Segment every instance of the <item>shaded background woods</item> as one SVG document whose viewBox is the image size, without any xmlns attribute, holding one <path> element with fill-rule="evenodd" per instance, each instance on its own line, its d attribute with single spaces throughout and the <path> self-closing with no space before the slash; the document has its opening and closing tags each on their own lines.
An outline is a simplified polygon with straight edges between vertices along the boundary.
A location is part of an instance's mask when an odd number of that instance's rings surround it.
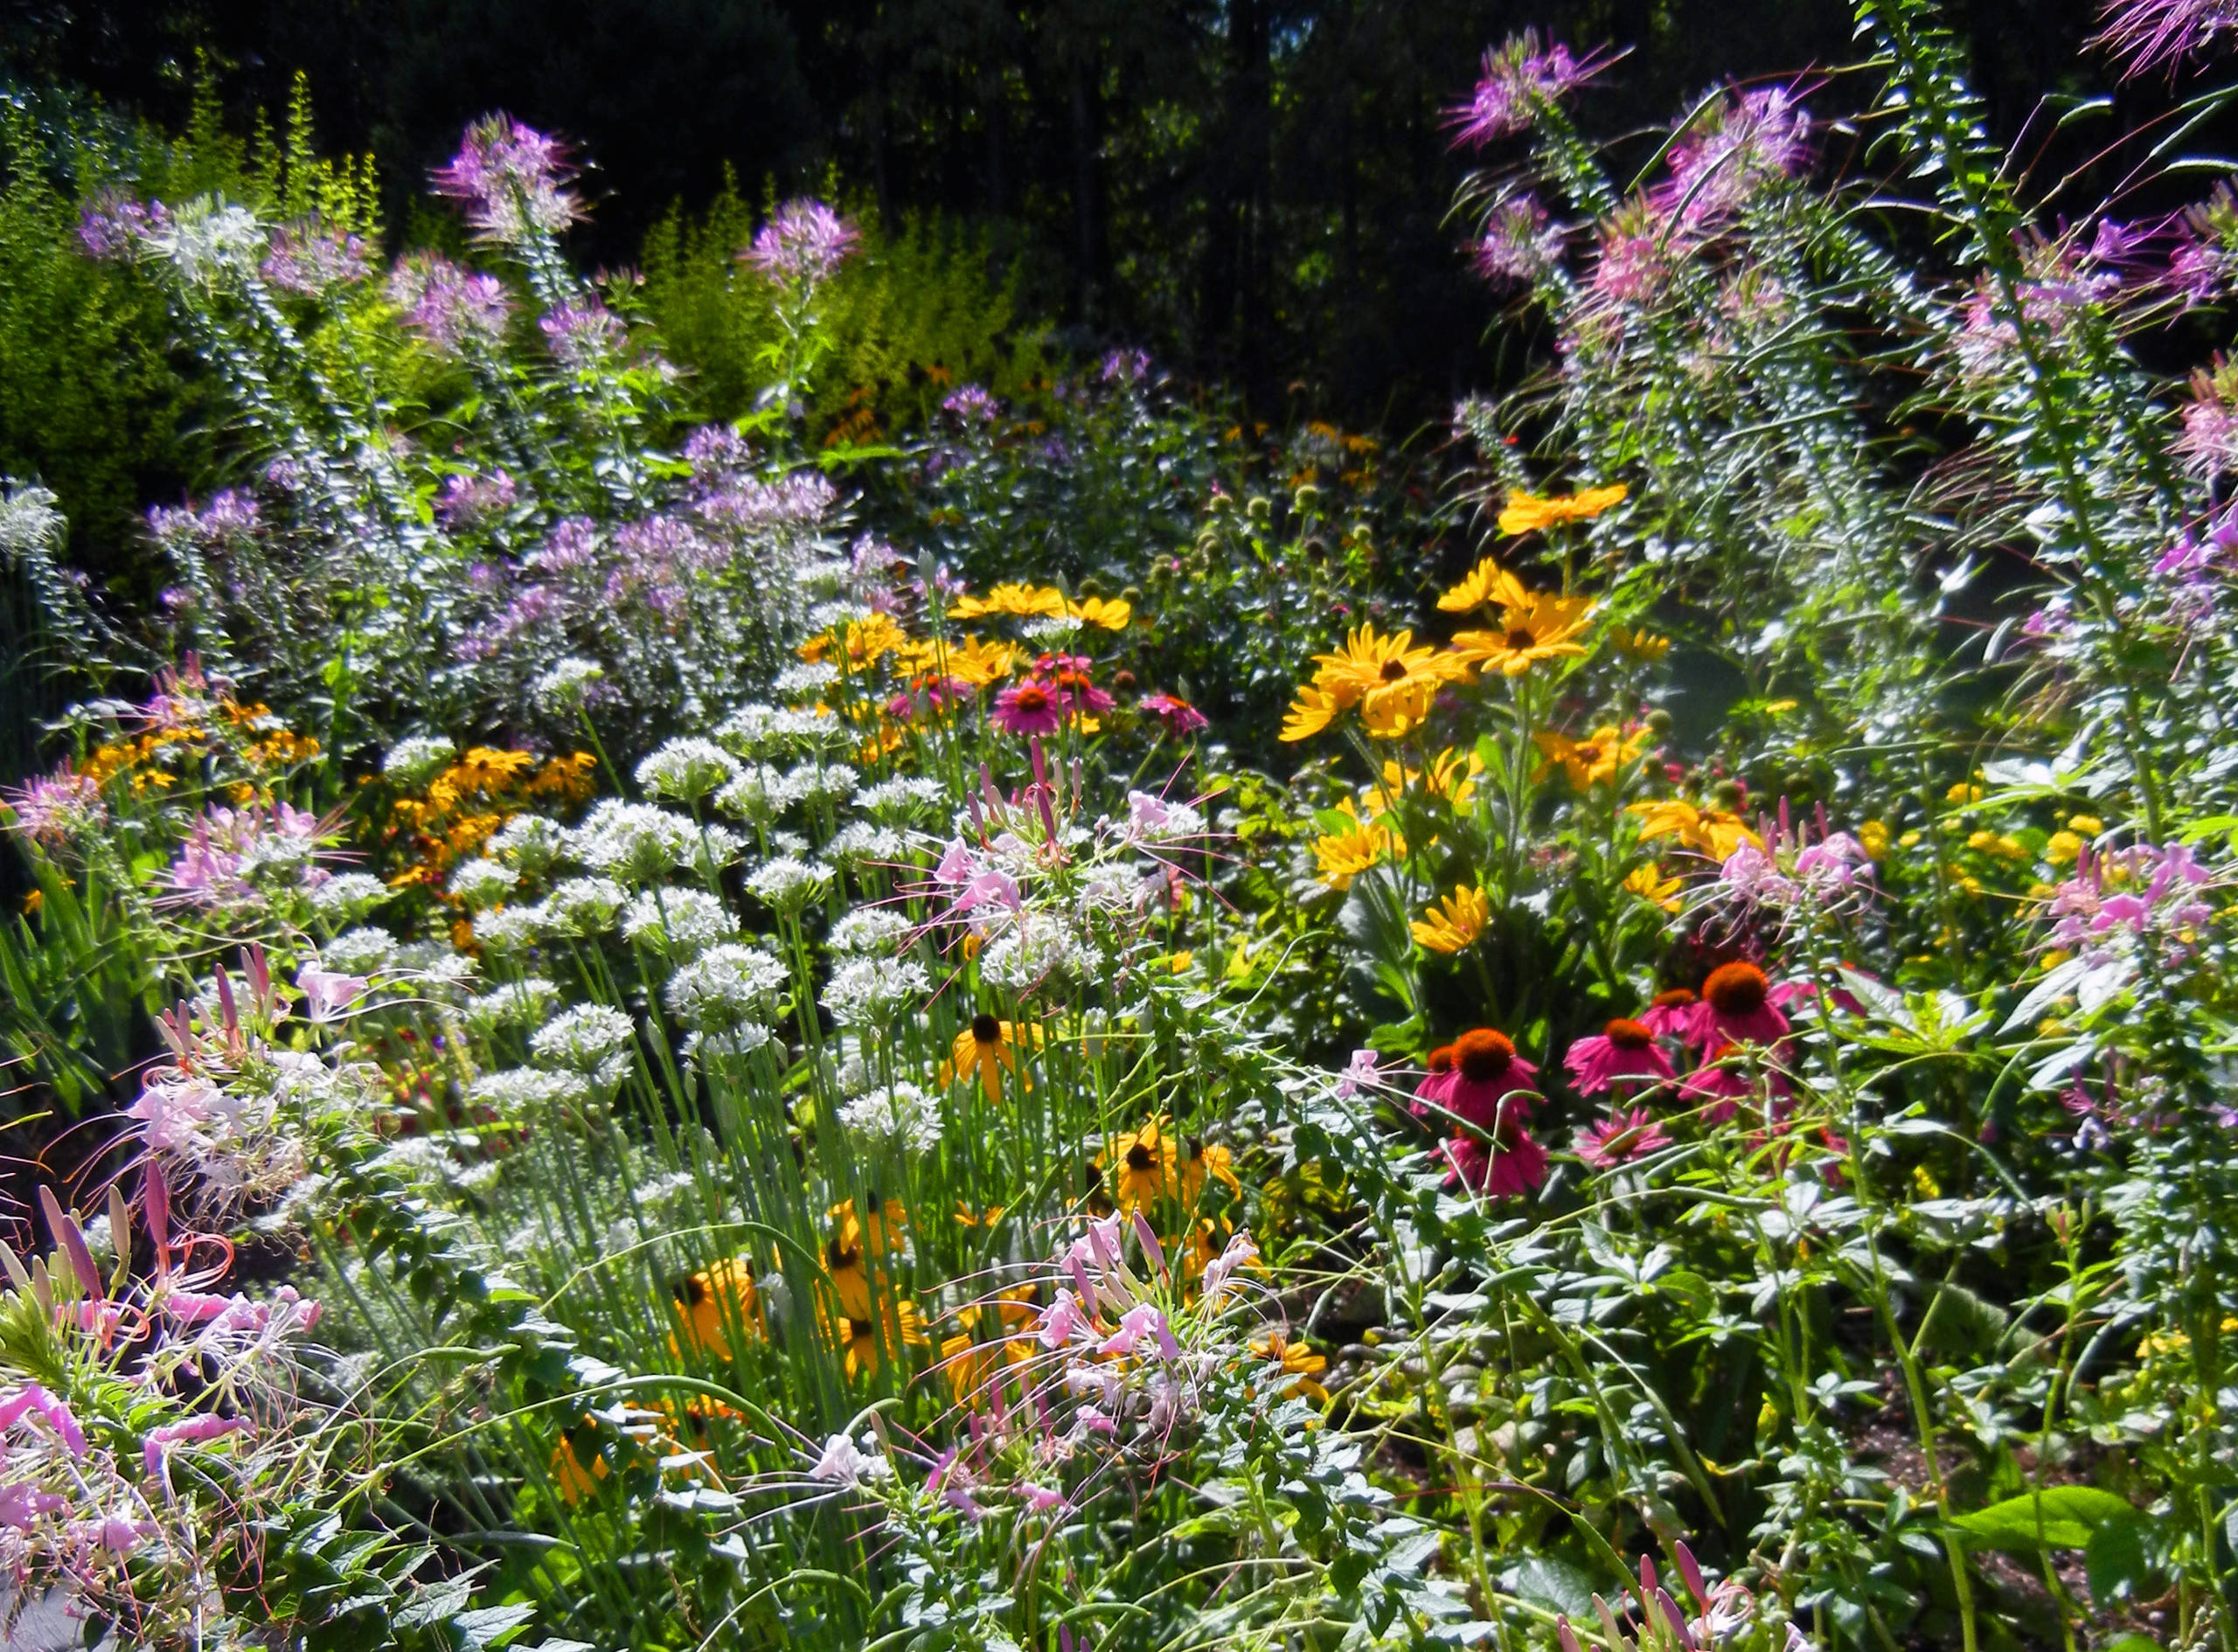
<svg viewBox="0 0 2238 1652">
<path fill-rule="evenodd" d="M 733 169 L 747 191 L 822 184 L 829 169 L 891 224 L 928 214 L 977 229 L 1021 277 L 1019 313 L 1058 318 L 1077 344 L 1141 343 L 1189 376 L 1232 384 L 1270 418 L 1309 411 L 1401 433 L 1498 378 L 1484 288 L 1469 275 L 1449 210 L 1463 162 L 1450 152 L 1444 109 L 1466 95 L 1484 45 L 1529 23 L 1582 45 L 1614 41 L 1636 49 L 1581 106 L 1588 128 L 1610 136 L 1666 118 L 1717 80 L 1797 72 L 1854 57 L 1847 8 L 1831 0 L 1536 0 L 1527 5 L 1477 0 L 59 0 L 12 7 L 5 51 L 15 75 L 70 83 L 175 128 L 184 121 L 201 53 L 236 124 L 283 105 L 295 72 L 309 74 L 323 147 L 377 156 L 400 223 L 465 121 L 497 106 L 570 139 L 593 166 L 596 214 L 573 244 L 594 261 L 630 263 L 664 211 L 703 207 Z M 2089 0 L 2011 0 L 1957 9 L 2002 137 L 2019 130 L 2046 87 L 2082 87 L 2079 52 L 2094 23 Z M 1844 88 L 1830 86 L 1813 102 L 1838 108 Z"/>
</svg>

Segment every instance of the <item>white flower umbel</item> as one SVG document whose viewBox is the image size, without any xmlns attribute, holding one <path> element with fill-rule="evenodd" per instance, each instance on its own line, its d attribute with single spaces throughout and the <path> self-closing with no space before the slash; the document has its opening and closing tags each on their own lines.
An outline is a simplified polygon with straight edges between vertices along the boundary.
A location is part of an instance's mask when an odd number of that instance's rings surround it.
<svg viewBox="0 0 2238 1652">
<path fill-rule="evenodd" d="M 463 862 L 455 869 L 447 885 L 447 893 L 473 910 L 494 906 L 506 898 L 520 881 L 518 873 L 497 861 L 483 857 Z"/>
<path fill-rule="evenodd" d="M 703 891 L 667 887 L 639 894 L 631 902 L 622 921 L 625 938 L 664 953 L 675 959 L 687 958 L 738 933 L 738 922 L 717 898 Z"/>
<path fill-rule="evenodd" d="M 652 806 L 608 800 L 599 803 L 569 835 L 568 850 L 573 857 L 590 868 L 626 881 L 646 882 L 667 871 L 692 865 L 700 855 L 700 832 L 691 819 Z"/>
<path fill-rule="evenodd" d="M 544 1022 L 559 1001 L 559 989 L 550 979 L 533 976 L 504 984 L 469 1002 L 465 1010 L 469 1020 L 485 1026 L 521 1025 Z"/>
<path fill-rule="evenodd" d="M 311 893 L 311 906 L 316 913 L 335 923 L 354 922 L 372 908 L 391 898 L 393 892 L 380 878 L 361 872 L 343 872 L 330 877 Z"/>
<path fill-rule="evenodd" d="M 925 967 L 912 959 L 858 958 L 841 966 L 834 974 L 824 992 L 823 1002 L 838 1026 L 854 1030 L 882 1028 L 893 1018 L 894 1012 L 928 996 L 931 986 Z"/>
<path fill-rule="evenodd" d="M 573 1006 L 539 1029 L 530 1038 L 531 1051 L 543 1062 L 589 1075 L 601 1085 L 615 1083 L 625 1074 L 635 1037 L 634 1023 L 629 1015 L 609 1006 L 594 1003 Z"/>
<path fill-rule="evenodd" d="M 789 985 L 789 973 L 781 960 L 758 948 L 731 943 L 713 947 L 678 970 L 666 987 L 665 996 L 670 1010 L 685 1024 L 706 1030 L 734 1029 L 745 1024 L 766 1021 L 775 1010 L 776 998 Z"/>
<path fill-rule="evenodd" d="M 839 681 L 840 674 L 838 667 L 828 662 L 800 662 L 778 673 L 773 686 L 777 693 L 789 698 L 818 693 Z"/>
<path fill-rule="evenodd" d="M 842 802 L 854 795 L 859 785 L 859 773 L 852 767 L 844 763 L 820 764 L 812 760 L 797 765 L 784 776 L 788 795 L 810 804 Z"/>
<path fill-rule="evenodd" d="M 913 927 L 904 912 L 893 907 L 872 906 L 854 908 L 844 914 L 831 927 L 828 941 L 831 951 L 844 954 L 892 954 L 900 948 Z"/>
<path fill-rule="evenodd" d="M 545 903 L 553 934 L 583 937 L 601 934 L 610 929 L 629 896 L 624 889 L 610 878 L 593 877 L 566 879 L 553 887 Z"/>
<path fill-rule="evenodd" d="M 762 704 L 749 704 L 737 709 L 714 730 L 714 739 L 733 755 L 754 759 L 768 750 L 775 742 L 775 726 L 778 708 Z"/>
<path fill-rule="evenodd" d="M 515 1067 L 489 1072 L 474 1080 L 468 1089 L 469 1099 L 496 1109 L 501 1115 L 514 1116 L 553 1105 L 579 1106 L 588 1098 L 589 1084 L 577 1072 Z"/>
<path fill-rule="evenodd" d="M 344 931 L 321 947 L 321 958 L 327 968 L 345 974 L 370 974 L 391 966 L 399 955 L 399 942 L 387 931 L 373 927 L 360 927 Z"/>
<path fill-rule="evenodd" d="M 740 770 L 737 760 L 711 740 L 694 737 L 671 739 L 641 761 L 635 773 L 639 786 L 652 795 L 686 803 L 694 802 L 736 779 Z"/>
<path fill-rule="evenodd" d="M 893 828 L 858 820 L 840 829 L 825 846 L 825 856 L 836 864 L 851 867 L 867 864 L 893 866 L 907 864 L 909 845 L 905 835 Z"/>
<path fill-rule="evenodd" d="M 770 1043 L 773 1036 L 768 1028 L 759 1023 L 748 1021 L 723 1030 L 705 1030 L 690 1033 L 682 1047 L 686 1059 L 701 1064 L 742 1058 Z"/>
<path fill-rule="evenodd" d="M 981 977 L 1000 991 L 1016 997 L 1036 992 L 1060 993 L 1078 979 L 1085 961 L 1081 946 L 1070 929 L 1049 914 L 1038 914 L 988 944 L 979 961 Z"/>
<path fill-rule="evenodd" d="M 516 816 L 489 840 L 487 852 L 525 875 L 537 876 L 547 870 L 563 853 L 566 841 L 565 829 L 546 816 L 525 813 Z"/>
<path fill-rule="evenodd" d="M 915 1085 L 904 1081 L 872 1091 L 841 1107 L 840 1117 L 849 1130 L 860 1136 L 875 1138 L 919 1154 L 932 1151 L 941 1143 L 942 1124 L 940 1103 Z"/>
<path fill-rule="evenodd" d="M 487 950 L 501 954 L 515 953 L 542 939 L 549 931 L 548 913 L 541 902 L 502 908 L 480 913 L 473 921 L 474 939 Z"/>
<path fill-rule="evenodd" d="M 605 677 L 604 669 L 594 661 L 572 656 L 560 660 L 533 681 L 531 693 L 537 705 L 550 715 L 571 715 L 583 707 L 594 685 Z"/>
<path fill-rule="evenodd" d="M 813 865 L 791 856 L 782 856 L 763 863 L 747 878 L 747 888 L 759 899 L 776 912 L 796 913 L 822 895 L 831 877 L 828 869 Z"/>
<path fill-rule="evenodd" d="M 894 1471 L 887 1458 L 878 1449 L 874 1436 L 864 1435 L 865 1449 L 861 1450 L 844 1433 L 830 1435 L 817 1462 L 808 1470 L 810 1479 L 848 1489 L 891 1479 Z"/>
<path fill-rule="evenodd" d="M 383 776 L 393 785 L 403 789 L 415 789 L 452 760 L 456 752 L 455 745 L 446 737 L 408 737 L 390 748 L 383 762 Z"/>
<path fill-rule="evenodd" d="M 895 824 L 905 824 L 923 819 L 946 801 L 946 789 L 940 781 L 928 777 L 905 777 L 885 781 L 858 793 L 855 800 L 858 806 L 879 820 Z"/>
<path fill-rule="evenodd" d="M 765 825 L 783 811 L 794 799 L 788 791 L 785 774 L 765 764 L 743 768 L 715 795 L 715 806 L 734 817 Z"/>
</svg>

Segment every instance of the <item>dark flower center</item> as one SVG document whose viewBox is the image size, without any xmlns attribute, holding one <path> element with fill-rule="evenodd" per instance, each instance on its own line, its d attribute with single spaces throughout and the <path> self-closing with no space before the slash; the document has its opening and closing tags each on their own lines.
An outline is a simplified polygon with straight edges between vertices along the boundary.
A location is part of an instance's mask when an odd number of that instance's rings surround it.
<svg viewBox="0 0 2238 1652">
<path fill-rule="evenodd" d="M 1514 1060 L 1515 1050 L 1511 1041 L 1500 1032 L 1487 1029 L 1480 1029 L 1463 1034 L 1454 1047 L 1456 1063 L 1465 1079 L 1473 1082 L 1490 1082 L 1505 1073 Z"/>
<path fill-rule="evenodd" d="M 1507 646 L 1512 650 L 1527 650 L 1535 645 L 1535 635 L 1530 630 L 1519 627 L 1511 628 L 1506 635 Z"/>
<path fill-rule="evenodd" d="M 1428 1072 L 1434 1074 L 1452 1071 L 1456 1062 L 1456 1054 L 1454 1045 L 1439 1046 L 1431 1051 L 1426 1059 L 1426 1065 Z"/>
<path fill-rule="evenodd" d="M 1036 712 L 1046 710 L 1050 704 L 1049 697 L 1046 691 L 1036 685 L 1028 684 L 1017 691 L 1013 703 L 1016 709 L 1029 712 Z"/>
<path fill-rule="evenodd" d="M 1380 672 L 1380 679 L 1387 683 L 1402 680 L 1407 674 L 1407 669 L 1398 658 L 1386 660 Z"/>
<path fill-rule="evenodd" d="M 996 1016 L 982 1012 L 972 1020 L 970 1031 L 975 1041 L 983 1046 L 1000 1043 L 1000 1024 Z"/>
<path fill-rule="evenodd" d="M 704 1276 L 695 1275 L 679 1280 L 672 1288 L 676 1300 L 688 1307 L 695 1307 L 706 1299 L 708 1290 Z"/>
<path fill-rule="evenodd" d="M 1148 1172 L 1156 1162 L 1150 1148 L 1138 1142 L 1129 1148 L 1125 1156 L 1127 1164 L 1135 1172 Z"/>
<path fill-rule="evenodd" d="M 1637 1020 L 1620 1017 L 1609 1021 L 1605 1028 L 1605 1035 L 1611 1044 L 1620 1048 L 1635 1051 L 1646 1049 L 1651 1045 L 1654 1036 L 1649 1028 Z"/>
<path fill-rule="evenodd" d="M 838 1273 L 858 1267 L 863 1253 L 859 1246 L 846 1246 L 840 1239 L 835 1238 L 830 1241 L 827 1249 L 828 1262 L 832 1271 Z"/>
<path fill-rule="evenodd" d="M 1658 1009 L 1672 1009 L 1687 1007 L 1696 1002 L 1695 994 L 1689 989 L 1679 988 L 1659 993 L 1652 1002 L 1652 1007 Z"/>
<path fill-rule="evenodd" d="M 1703 986 L 1703 996 L 1720 1014 L 1736 1017 L 1750 1015 L 1762 1009 L 1768 1001 L 1769 982 L 1763 971 L 1752 963 L 1733 961 L 1713 971 Z"/>
</svg>

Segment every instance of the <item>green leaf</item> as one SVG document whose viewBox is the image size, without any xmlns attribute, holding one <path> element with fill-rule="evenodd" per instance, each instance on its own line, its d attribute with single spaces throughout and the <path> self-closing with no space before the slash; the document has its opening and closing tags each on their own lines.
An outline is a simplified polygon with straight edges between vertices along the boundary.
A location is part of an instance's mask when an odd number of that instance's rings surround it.
<svg viewBox="0 0 2238 1652">
<path fill-rule="evenodd" d="M 2060 1486 L 2006 1499 L 1972 1514 L 1957 1517 L 1952 1522 L 1977 1546 L 2009 1551 L 2026 1551 L 2037 1548 L 2089 1549 L 2102 1531 L 2123 1524 L 2140 1529 L 2146 1517 L 2121 1496 L 2090 1486 Z"/>
</svg>

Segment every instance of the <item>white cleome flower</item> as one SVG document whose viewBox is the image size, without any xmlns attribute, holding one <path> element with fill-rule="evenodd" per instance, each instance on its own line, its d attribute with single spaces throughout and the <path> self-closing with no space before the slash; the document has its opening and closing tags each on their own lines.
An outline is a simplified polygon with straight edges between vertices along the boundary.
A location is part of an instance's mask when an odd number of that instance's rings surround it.
<svg viewBox="0 0 2238 1652">
<path fill-rule="evenodd" d="M 841 1107 L 840 1118 L 848 1129 L 861 1136 L 879 1138 L 914 1152 L 928 1152 L 938 1147 L 942 1135 L 940 1103 L 916 1086 L 905 1081 L 872 1091 Z"/>
</svg>

